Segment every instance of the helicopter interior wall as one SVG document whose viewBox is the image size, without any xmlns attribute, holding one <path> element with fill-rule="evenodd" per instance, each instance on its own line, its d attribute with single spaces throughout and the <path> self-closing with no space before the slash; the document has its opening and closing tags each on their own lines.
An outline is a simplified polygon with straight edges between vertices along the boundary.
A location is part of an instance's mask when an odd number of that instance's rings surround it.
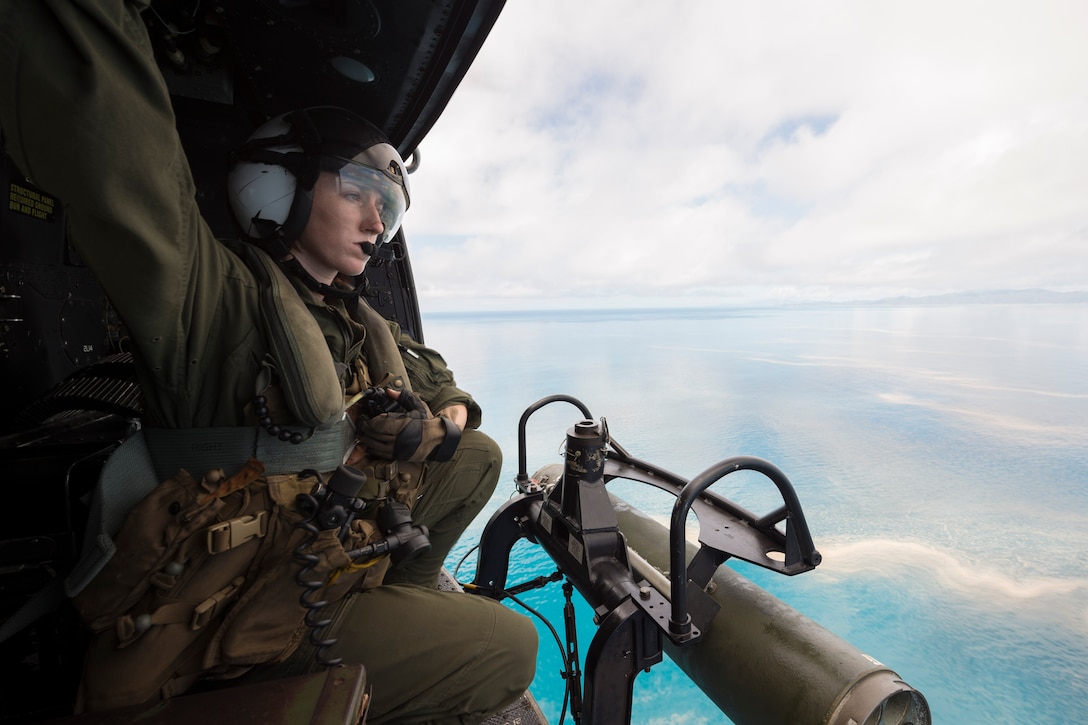
<svg viewBox="0 0 1088 725">
<path fill-rule="evenodd" d="M 60 201 L 34 186 L 20 173 L 7 155 L 0 153 L 0 174 L 9 193 L 9 204 L 0 213 L 0 377 L 4 380 L 6 390 L 0 397 L 0 432 L 18 425 L 17 413 L 37 396 L 80 367 L 93 362 L 111 351 L 108 317 L 101 288 L 66 240 L 64 210 Z"/>
</svg>

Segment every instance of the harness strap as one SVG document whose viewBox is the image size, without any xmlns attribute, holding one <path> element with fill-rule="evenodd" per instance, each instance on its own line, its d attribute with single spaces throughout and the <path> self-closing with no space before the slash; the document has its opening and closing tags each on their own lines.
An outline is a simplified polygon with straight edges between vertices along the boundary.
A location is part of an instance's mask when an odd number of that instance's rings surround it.
<svg viewBox="0 0 1088 725">
<path fill-rule="evenodd" d="M 152 627 L 170 624 L 187 623 L 192 630 L 198 630 L 207 625 L 212 620 L 219 609 L 238 595 L 245 580 L 241 577 L 236 577 L 231 582 L 202 601 L 177 601 L 163 605 L 148 614 L 134 616 L 126 614 L 118 618 L 114 624 L 114 630 L 121 648 L 128 646 Z"/>
<path fill-rule="evenodd" d="M 354 428 L 348 419 L 342 419 L 329 427 L 314 429 L 311 436 L 310 429 L 286 426 L 282 429 L 310 436 L 298 444 L 287 443 L 256 427 L 222 427 L 179 429 L 144 429 L 145 440 L 154 466 L 156 481 L 161 481 L 183 468 L 196 477 L 209 470 L 221 469 L 230 474 L 240 469 L 250 457 L 255 458 L 264 464 L 266 475 L 294 474 L 306 469 L 330 472 L 343 463 L 354 442 Z"/>
<path fill-rule="evenodd" d="M 387 321 L 361 298 L 357 298 L 345 306 L 351 318 L 364 326 L 367 332 L 363 344 L 365 360 L 374 380 L 379 380 L 388 376 L 399 377 L 404 380 L 407 388 L 411 391 L 411 383 L 398 347 L 389 329 Z"/>
</svg>

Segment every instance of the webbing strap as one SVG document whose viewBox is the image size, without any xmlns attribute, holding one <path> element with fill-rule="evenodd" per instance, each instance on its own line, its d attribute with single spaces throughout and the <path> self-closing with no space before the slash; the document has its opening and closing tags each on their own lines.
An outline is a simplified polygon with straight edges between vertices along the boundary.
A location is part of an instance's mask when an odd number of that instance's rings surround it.
<svg viewBox="0 0 1088 725">
<path fill-rule="evenodd" d="M 297 432 L 309 437 L 297 444 L 282 441 L 257 427 L 232 427 L 177 429 L 144 428 L 144 434 L 158 480 L 163 480 L 183 468 L 196 478 L 211 469 L 223 469 L 229 476 L 240 469 L 251 456 L 264 463 L 266 475 L 292 474 L 308 468 L 320 471 L 331 471 L 343 463 L 353 444 L 354 430 L 350 421 L 343 419 L 325 428 L 314 429 L 311 436 L 309 428 L 283 427 L 287 432 Z"/>
<path fill-rule="evenodd" d="M 142 431 L 138 431 L 120 445 L 107 459 L 99 475 L 99 479 L 94 491 L 80 559 L 65 580 L 65 591 L 68 596 L 74 596 L 88 584 L 114 554 L 116 548 L 111 538 L 120 528 L 128 511 L 153 490 L 158 483 Z"/>
</svg>

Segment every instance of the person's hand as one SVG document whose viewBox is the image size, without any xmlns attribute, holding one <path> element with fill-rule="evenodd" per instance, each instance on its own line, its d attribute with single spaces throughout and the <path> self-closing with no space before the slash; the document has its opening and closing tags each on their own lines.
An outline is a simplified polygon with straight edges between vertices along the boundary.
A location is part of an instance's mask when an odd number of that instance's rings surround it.
<svg viewBox="0 0 1088 725">
<path fill-rule="evenodd" d="M 365 449 L 370 458 L 393 460 L 405 462 L 421 462 L 425 460 L 448 461 L 456 450 L 461 436 L 461 429 L 455 420 L 445 416 L 434 417 L 424 402 L 412 392 L 387 389 L 387 395 L 398 402 L 403 412 L 384 413 L 370 418 L 363 416 L 356 421 L 357 440 Z"/>
</svg>

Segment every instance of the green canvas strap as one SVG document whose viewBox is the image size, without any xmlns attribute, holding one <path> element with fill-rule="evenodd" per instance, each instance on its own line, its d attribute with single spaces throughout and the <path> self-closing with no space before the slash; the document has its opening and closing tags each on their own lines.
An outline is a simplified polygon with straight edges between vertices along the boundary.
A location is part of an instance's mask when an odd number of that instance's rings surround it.
<svg viewBox="0 0 1088 725">
<path fill-rule="evenodd" d="M 312 429 L 283 425 L 282 430 L 301 433 L 305 440 L 297 444 L 285 442 L 258 427 L 222 427 L 179 429 L 163 429 L 145 428 L 143 432 L 154 468 L 156 482 L 163 480 L 182 468 L 197 478 L 208 470 L 222 469 L 228 476 L 239 470 L 250 457 L 255 458 L 264 464 L 266 475 L 293 474 L 307 468 L 319 471 L 331 471 L 343 463 L 354 442 L 354 428 L 350 421 L 345 418 L 330 426 Z"/>
<path fill-rule="evenodd" d="M 410 391 L 411 384 L 396 342 L 391 334 L 386 320 L 363 300 L 359 299 L 357 304 L 347 306 L 349 315 L 366 329 L 363 347 L 366 363 L 374 380 L 379 380 L 388 375 L 401 377 Z"/>
</svg>

